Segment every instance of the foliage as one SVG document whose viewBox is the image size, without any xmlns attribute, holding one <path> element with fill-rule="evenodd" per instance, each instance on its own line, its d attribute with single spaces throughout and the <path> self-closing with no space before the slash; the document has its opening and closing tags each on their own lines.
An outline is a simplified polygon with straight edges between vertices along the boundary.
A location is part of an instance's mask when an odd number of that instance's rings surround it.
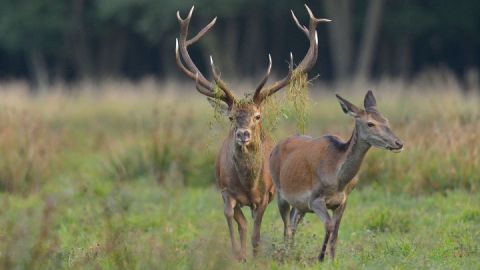
<svg viewBox="0 0 480 270">
<path fill-rule="evenodd" d="M 288 87 L 287 94 L 287 100 L 292 104 L 295 118 L 297 122 L 297 128 L 300 134 L 305 134 L 307 122 L 307 115 L 309 108 L 308 78 L 308 74 L 298 72 L 293 74 L 292 75 L 292 80 Z"/>
<path fill-rule="evenodd" d="M 309 106 L 308 79 L 308 74 L 297 72 L 292 75 L 292 80 L 286 87 L 286 95 L 277 94 L 267 97 L 263 102 L 262 125 L 264 132 L 270 137 L 277 126 L 282 119 L 287 119 L 291 117 L 295 119 L 298 133 L 304 134 L 305 132 Z M 216 84 L 214 90 L 215 99 L 209 99 L 210 103 L 213 104 L 214 113 L 213 114 L 213 120 L 217 123 L 221 123 L 223 119 L 222 110 L 222 102 L 219 98 L 223 93 Z M 251 94 L 247 94 L 245 98 L 240 99 L 236 102 L 239 104 L 251 102 L 252 96 Z"/>
<path fill-rule="evenodd" d="M 48 54 L 58 50 L 60 45 L 58 41 L 62 40 L 66 32 L 70 31 L 67 14 L 68 6 L 68 2 L 64 1 L 52 0 L 22 1 L 8 0 L 0 2 L 0 47 L 13 53 L 26 52 L 34 48 L 43 50 Z"/>
<path fill-rule="evenodd" d="M 106 196 L 97 196 L 87 193 L 72 200 L 61 195 L 62 187 L 54 197 L 51 209 L 40 197 L 33 197 L 26 203 L 11 195 L 4 198 L 4 206 L 0 213 L 0 225 L 3 229 L 0 233 L 0 264 L 7 268 L 36 266 L 59 269 L 83 268 L 121 269 L 128 268 L 155 269 L 191 268 L 198 269 L 290 269 L 295 268 L 318 269 L 317 257 L 323 236 L 323 225 L 314 214 L 307 214 L 298 231 L 294 247 L 288 249 L 283 243 L 283 226 L 274 202 L 267 209 L 262 228 L 261 253 L 255 261 L 249 252 L 247 264 L 237 263 L 231 256 L 227 228 L 223 215 L 220 193 L 212 188 L 168 188 L 150 183 L 131 182 L 113 186 Z M 478 238 L 480 234 L 478 223 L 478 196 L 462 191 L 412 198 L 404 194 L 390 194 L 371 188 L 353 191 L 341 226 L 335 262 L 326 261 L 321 267 L 328 269 L 350 269 L 354 268 L 383 269 L 387 268 L 410 269 L 421 266 L 429 269 L 446 268 L 478 268 L 480 249 Z M 378 215 L 389 216 L 385 223 L 394 230 L 372 230 L 372 217 L 379 220 Z M 404 230 L 394 221 L 401 221 L 408 216 L 409 230 Z M 465 211 L 473 212 L 476 219 L 465 218 Z M 458 211 L 457 205 L 461 205 L 466 210 Z M 47 248 L 36 249 L 38 243 Z M 100 185 L 100 181 L 91 184 Z"/>
<path fill-rule="evenodd" d="M 295 10 L 303 23 L 307 18 L 301 2 L 264 0 L 260 1 L 246 0 L 208 0 L 198 2 L 169 0 L 75 0 L 71 1 L 47 0 L 25 1 L 4 0 L 0 2 L 0 57 L 7 60 L 0 62 L 0 77 L 29 77 L 32 54 L 45 57 L 45 73 L 52 73 L 61 80 L 83 79 L 82 65 L 99 66 L 114 65 L 115 76 L 123 75 L 133 78 L 154 74 L 164 77 L 170 75 L 170 67 L 174 64 L 172 59 L 173 41 L 178 32 L 175 14 L 178 10 L 184 15 L 193 4 L 197 5 L 191 27 L 192 33 L 198 31 L 200 26 L 216 15 L 219 19 L 217 25 L 200 44 L 192 47 L 192 57 L 198 61 L 201 68 L 208 65 L 202 61 L 209 54 L 216 53 L 223 54 L 220 59 L 234 62 L 235 70 L 226 70 L 237 77 L 249 76 L 258 73 L 262 63 L 260 59 L 270 52 L 274 55 L 284 55 L 293 50 L 295 55 L 303 54 L 302 41 L 298 39 L 301 35 L 289 19 L 289 9 Z M 381 27 L 380 46 L 374 58 L 381 58 L 374 71 L 381 75 L 399 60 L 395 57 L 383 57 L 400 49 L 396 45 L 406 41 L 413 52 L 409 55 L 402 55 L 412 62 L 414 72 L 439 63 L 444 63 L 459 73 L 464 71 L 465 67 L 478 66 L 479 31 L 480 23 L 477 15 L 480 11 L 480 4 L 466 0 L 456 1 L 409 1 L 389 1 L 386 5 Z M 363 28 L 366 7 L 370 1 L 351 1 L 353 7 L 354 37 L 359 37 Z M 319 64 L 322 77 L 331 79 L 331 64 L 327 59 Z M 323 4 L 313 1 L 306 1 L 317 15 L 324 16 Z M 101 78 L 112 76 L 112 70 L 100 69 L 90 73 Z M 259 31 L 245 30 L 245 26 L 251 24 L 254 19 Z M 332 49 L 327 45 L 322 46 L 328 53 L 319 53 L 322 60 Z M 282 60 L 274 63 L 274 70 L 283 66 Z M 318 29 L 321 37 L 327 36 L 323 26 Z M 236 48 L 224 49 L 225 44 L 231 44 Z M 117 59 L 118 63 L 112 64 L 109 58 Z M 72 45 L 81 47 L 72 51 Z M 462 55 L 459 51 L 468 52 Z"/>
<path fill-rule="evenodd" d="M 38 119 L 26 112 L 21 112 L 7 107 L 0 110 L 0 191 L 15 193 L 26 194 L 40 190 L 43 185 L 47 182 L 54 167 L 53 163 L 55 158 L 57 158 L 58 148 L 61 147 L 61 143 L 51 131 Z"/>
<path fill-rule="evenodd" d="M 3 176 L 21 163 L 21 174 L 9 175 L 8 179 L 20 188 L 0 190 L 0 268 L 85 269 L 117 269 L 121 268 L 156 269 L 192 268 L 199 269 L 266 269 L 319 268 L 316 260 L 323 235 L 323 224 L 312 214 L 308 214 L 298 230 L 295 247 L 289 249 L 283 245 L 282 225 L 274 201 L 267 210 L 262 228 L 262 243 L 260 256 L 254 261 L 250 253 L 246 265 L 232 261 L 220 194 L 213 186 L 213 166 L 220 139 L 208 131 L 211 109 L 203 97 L 166 94 L 180 89 L 183 85 L 165 85 L 142 82 L 138 84 L 114 83 L 104 85 L 93 93 L 86 90 L 55 93 L 40 93 L 36 96 L 22 95 L 18 85 L 1 85 L 0 157 L 10 159 L 1 165 L 1 181 L 8 178 Z M 418 81 L 406 87 L 402 82 L 382 81 L 375 85 L 352 87 L 364 89 L 374 88 L 380 111 L 389 118 L 392 128 L 406 143 L 406 148 L 400 155 L 374 148 L 368 153 L 360 172 L 360 184 L 350 197 L 340 231 L 336 261 L 323 264 L 325 269 L 445 268 L 474 269 L 479 267 L 480 202 L 478 197 L 480 153 L 476 143 L 479 117 L 478 95 L 461 93 L 458 83 L 450 76 L 440 76 L 433 80 Z M 312 95 L 317 105 L 310 110 L 307 120 L 310 124 L 306 133 L 316 136 L 327 133 L 336 133 L 347 139 L 353 128 L 352 120 L 343 114 L 333 94 Z M 282 121 L 280 126 L 273 132 L 276 137 L 283 138 L 296 132 L 296 120 L 289 118 Z M 348 92 L 336 89 L 353 103 L 360 104 L 365 92 Z M 220 133 L 225 135 L 226 127 L 218 127 Z M 25 172 L 38 178 L 24 178 Z"/>
<path fill-rule="evenodd" d="M 173 179 L 176 185 L 188 185 L 192 186 L 207 185 L 211 183 L 213 178 L 213 173 L 211 167 L 213 163 L 213 153 L 202 154 L 203 150 L 201 145 L 195 144 L 196 136 L 187 131 L 193 124 L 193 118 L 190 112 L 185 116 L 178 116 L 175 111 L 171 111 L 168 117 L 164 119 L 156 112 L 153 116 L 155 124 L 151 127 L 147 127 L 140 131 L 136 141 L 126 146 L 112 146 L 111 152 L 106 163 L 107 177 L 122 181 L 128 181 L 147 178 L 154 179 L 159 183 L 163 183 L 168 179 Z M 184 118 L 185 121 L 178 121 L 177 117 Z"/>
</svg>

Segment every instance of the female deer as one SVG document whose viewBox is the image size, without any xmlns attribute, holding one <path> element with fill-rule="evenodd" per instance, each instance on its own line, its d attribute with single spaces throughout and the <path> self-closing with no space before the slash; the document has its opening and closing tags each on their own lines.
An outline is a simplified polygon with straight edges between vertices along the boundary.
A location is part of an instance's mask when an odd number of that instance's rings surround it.
<svg viewBox="0 0 480 270">
<path fill-rule="evenodd" d="M 324 222 L 326 232 L 322 248 L 318 260 L 323 261 L 328 242 L 330 246 L 330 255 L 333 260 L 335 253 L 335 247 L 340 223 L 349 193 L 353 190 L 358 180 L 356 176 L 365 155 L 371 146 L 389 150 L 395 152 L 400 152 L 403 148 L 403 142 L 390 130 L 388 120 L 378 112 L 375 98 L 372 92 L 368 91 L 364 100 L 364 110 L 357 107 L 338 95 L 337 96 L 343 111 L 355 119 L 355 126 L 350 140 L 346 142 L 335 136 L 327 135 L 317 138 L 313 138 L 305 136 L 296 136 L 290 137 L 278 143 L 272 151 L 270 158 L 270 169 L 277 192 L 279 210 L 284 224 L 284 235 L 287 240 L 293 237 L 298 224 L 307 212 L 313 212 Z M 333 210 L 333 217 L 329 216 L 328 209 Z M 294 206 L 291 213 L 290 206 Z"/>
</svg>

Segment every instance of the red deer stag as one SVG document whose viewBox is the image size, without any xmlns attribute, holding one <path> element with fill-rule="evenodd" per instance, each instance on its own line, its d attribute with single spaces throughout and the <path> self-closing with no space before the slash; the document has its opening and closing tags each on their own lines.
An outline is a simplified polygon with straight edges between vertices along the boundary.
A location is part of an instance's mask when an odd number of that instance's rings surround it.
<svg viewBox="0 0 480 270">
<path fill-rule="evenodd" d="M 275 190 L 271 178 L 268 161 L 272 146 L 271 141 L 262 129 L 261 123 L 262 105 L 264 100 L 289 84 L 294 74 L 308 72 L 316 62 L 318 51 L 318 42 L 316 28 L 318 23 L 329 20 L 315 18 L 310 9 L 306 6 L 310 19 L 308 28 L 300 24 L 292 11 L 293 20 L 303 33 L 308 37 L 310 45 L 306 55 L 297 67 L 293 69 L 293 57 L 290 53 L 289 71 L 286 77 L 264 88 L 271 72 L 272 62 L 269 54 L 269 64 L 266 74 L 257 87 L 251 100 L 239 102 L 233 93 L 221 79 L 210 56 L 210 62 L 214 83 L 209 82 L 193 62 L 188 52 L 187 48 L 206 34 L 215 23 L 216 17 L 196 35 L 192 39 L 187 39 L 188 29 L 193 11 L 193 6 L 186 18 L 182 19 L 178 11 L 177 16 L 180 26 L 180 35 L 176 42 L 176 62 L 179 67 L 190 79 L 195 80 L 197 91 L 208 97 L 209 101 L 216 100 L 221 101 L 223 111 L 229 118 L 231 122 L 231 127 L 227 137 L 224 141 L 217 156 L 215 167 L 217 183 L 222 195 L 224 203 L 224 212 L 229 230 L 233 252 L 241 260 L 246 260 L 246 239 L 247 223 L 240 207 L 246 206 L 250 207 L 254 221 L 253 233 L 251 239 L 255 256 L 259 244 L 261 224 L 265 209 L 274 196 Z M 238 252 L 234 235 L 233 220 L 237 221 L 241 248 Z M 214 92 L 215 88 L 219 89 L 220 94 Z"/>
<path fill-rule="evenodd" d="M 367 151 L 373 146 L 399 153 L 403 148 L 403 144 L 390 129 L 388 120 L 378 112 L 375 98 L 372 92 L 368 91 L 364 100 L 364 110 L 357 107 L 336 94 L 343 112 L 355 118 L 355 126 L 350 140 L 346 142 L 335 136 L 327 135 L 317 138 L 302 136 L 292 136 L 278 143 L 272 151 L 270 159 L 270 169 L 277 192 L 278 208 L 284 224 L 284 235 L 286 240 L 293 240 L 297 226 L 307 212 L 313 212 L 324 222 L 326 232 L 322 248 L 318 259 L 323 262 L 328 242 L 330 246 L 330 256 L 334 260 L 335 250 L 339 227 L 349 194 L 358 182 L 356 175 Z M 328 209 L 332 210 L 334 217 L 329 216 Z"/>
</svg>

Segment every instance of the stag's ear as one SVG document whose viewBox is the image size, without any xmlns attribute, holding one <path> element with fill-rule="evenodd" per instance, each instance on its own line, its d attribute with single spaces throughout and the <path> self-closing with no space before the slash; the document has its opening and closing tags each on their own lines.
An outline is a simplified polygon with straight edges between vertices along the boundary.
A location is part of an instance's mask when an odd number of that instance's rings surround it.
<svg viewBox="0 0 480 270">
<path fill-rule="evenodd" d="M 364 106 L 365 110 L 370 111 L 376 111 L 376 100 L 374 95 L 372 91 L 373 90 L 369 90 L 365 96 L 364 101 Z"/>
<path fill-rule="evenodd" d="M 348 101 L 337 94 L 336 95 L 336 96 L 339 102 L 344 113 L 345 113 L 354 117 L 356 117 L 360 116 L 361 112 L 361 110 L 356 106 Z"/>
<path fill-rule="evenodd" d="M 223 115 L 228 116 L 229 114 L 230 109 L 228 105 L 223 102 L 219 100 L 217 100 L 207 97 L 207 100 L 214 109 L 218 112 Z"/>
</svg>

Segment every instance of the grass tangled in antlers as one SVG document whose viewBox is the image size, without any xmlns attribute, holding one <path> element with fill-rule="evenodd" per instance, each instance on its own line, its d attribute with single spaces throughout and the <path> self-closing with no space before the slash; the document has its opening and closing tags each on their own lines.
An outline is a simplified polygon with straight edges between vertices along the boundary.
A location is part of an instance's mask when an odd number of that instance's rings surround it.
<svg viewBox="0 0 480 270">
<path fill-rule="evenodd" d="M 273 95 L 269 97 L 264 101 L 263 106 L 262 121 L 263 129 L 266 134 L 271 135 L 273 130 L 276 129 L 281 119 L 287 119 L 293 117 L 295 120 L 298 133 L 303 134 L 305 133 L 307 125 L 307 118 L 310 108 L 310 99 L 308 93 L 308 88 L 309 82 L 307 74 L 302 72 L 297 71 L 292 74 L 292 78 L 290 83 L 287 87 L 285 95 Z M 216 84 L 214 88 L 214 93 L 217 98 L 214 100 L 214 107 L 213 122 L 219 122 L 223 120 L 221 109 L 221 102 L 219 98 L 222 96 L 222 91 Z M 250 102 L 251 98 L 250 94 L 245 96 L 245 97 L 237 101 L 239 104 Z"/>
</svg>

